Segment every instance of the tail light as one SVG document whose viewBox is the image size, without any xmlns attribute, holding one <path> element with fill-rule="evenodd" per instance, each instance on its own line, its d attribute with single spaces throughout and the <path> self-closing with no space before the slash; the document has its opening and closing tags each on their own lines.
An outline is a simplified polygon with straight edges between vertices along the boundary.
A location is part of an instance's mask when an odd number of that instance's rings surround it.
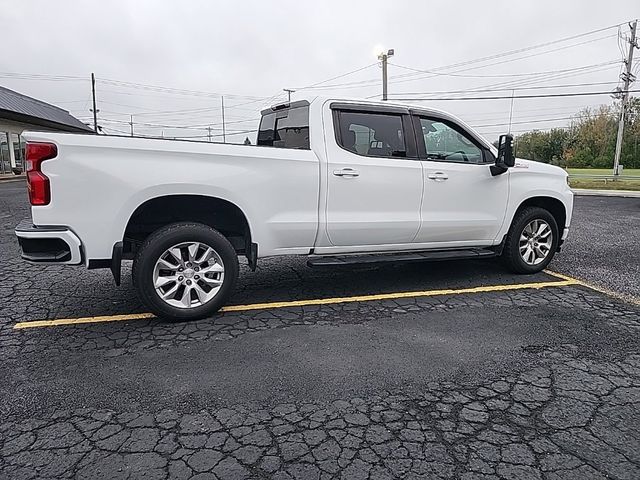
<svg viewBox="0 0 640 480">
<path fill-rule="evenodd" d="M 42 173 L 41 166 L 42 162 L 57 156 L 57 148 L 55 144 L 49 143 L 29 143 L 26 144 L 26 165 L 28 190 L 30 203 L 35 206 L 46 205 L 50 204 L 51 195 L 49 178 Z"/>
</svg>

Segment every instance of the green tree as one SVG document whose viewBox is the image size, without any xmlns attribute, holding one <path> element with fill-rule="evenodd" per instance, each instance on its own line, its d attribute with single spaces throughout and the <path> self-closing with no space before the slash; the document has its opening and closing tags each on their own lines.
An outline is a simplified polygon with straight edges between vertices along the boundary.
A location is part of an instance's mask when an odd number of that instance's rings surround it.
<svg viewBox="0 0 640 480">
<path fill-rule="evenodd" d="M 592 108 L 586 108 L 575 115 L 568 129 L 556 128 L 546 131 L 535 130 L 516 136 L 516 153 L 519 157 L 562 166 L 573 167 L 612 168 L 615 151 L 619 117 L 619 103 Z M 625 127 L 621 155 L 621 164 L 628 168 L 640 168 L 640 98 L 631 98 L 625 118 Z"/>
</svg>

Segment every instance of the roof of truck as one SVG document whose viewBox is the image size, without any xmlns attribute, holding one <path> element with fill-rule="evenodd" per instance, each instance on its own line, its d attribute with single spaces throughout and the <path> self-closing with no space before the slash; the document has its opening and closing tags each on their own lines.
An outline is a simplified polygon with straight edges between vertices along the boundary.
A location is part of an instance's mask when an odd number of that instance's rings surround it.
<svg viewBox="0 0 640 480">
<path fill-rule="evenodd" d="M 432 113 L 442 116 L 458 118 L 447 112 L 442 110 L 409 103 L 405 103 L 394 101 L 386 101 L 353 97 L 338 97 L 315 95 L 305 95 L 304 93 L 299 95 L 297 99 L 289 104 L 291 107 L 297 104 L 321 102 L 322 103 L 329 101 L 333 102 L 386 107 L 391 107 L 420 110 L 421 112 Z M 270 105 L 264 110 L 272 110 L 277 108 L 281 108 L 287 105 L 287 102 Z"/>
<path fill-rule="evenodd" d="M 490 149 L 496 148 L 484 137 L 459 117 L 443 110 L 409 103 L 403 103 L 392 101 L 387 101 L 348 97 L 334 97 L 314 95 L 307 95 L 301 94 L 297 101 L 291 102 L 290 107 L 296 104 L 315 103 L 323 103 L 330 102 L 340 104 L 344 104 L 391 108 L 406 109 L 414 110 L 427 115 L 433 115 L 443 119 L 446 119 L 462 126 L 474 137 Z M 272 105 L 271 110 L 279 106 L 281 108 L 287 104 Z"/>
</svg>

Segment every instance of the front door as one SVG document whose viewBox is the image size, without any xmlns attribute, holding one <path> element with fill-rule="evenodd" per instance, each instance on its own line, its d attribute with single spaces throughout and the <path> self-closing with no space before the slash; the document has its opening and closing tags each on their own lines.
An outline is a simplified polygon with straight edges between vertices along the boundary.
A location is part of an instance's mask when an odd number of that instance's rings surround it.
<svg viewBox="0 0 640 480">
<path fill-rule="evenodd" d="M 408 113 L 385 110 L 371 111 L 345 108 L 333 110 L 333 124 L 336 130 L 335 140 L 327 137 L 328 171 L 326 214 L 328 240 L 335 246 L 403 245 L 413 242 L 420 227 L 420 211 L 423 183 L 421 162 L 417 160 L 412 128 Z"/>
<path fill-rule="evenodd" d="M 490 153 L 461 127 L 448 120 L 426 117 L 421 117 L 414 122 L 418 133 L 418 149 L 421 154 L 425 182 L 422 206 L 422 224 L 416 239 L 417 243 L 438 242 L 443 246 L 488 245 L 493 243 L 503 223 L 508 199 L 509 185 L 509 172 L 493 177 L 488 166 L 494 161 Z"/>
</svg>

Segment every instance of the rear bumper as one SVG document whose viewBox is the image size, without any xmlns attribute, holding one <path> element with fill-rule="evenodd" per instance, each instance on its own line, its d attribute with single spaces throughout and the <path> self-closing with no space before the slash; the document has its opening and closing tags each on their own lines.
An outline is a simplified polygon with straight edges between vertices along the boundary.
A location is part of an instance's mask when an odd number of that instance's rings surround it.
<svg viewBox="0 0 640 480">
<path fill-rule="evenodd" d="M 45 227 L 33 225 L 30 220 L 24 220 L 15 228 L 15 232 L 22 251 L 22 258 L 30 262 L 37 263 L 55 263 L 76 265 L 82 263 L 83 259 L 82 252 L 82 245 L 80 240 L 68 227 L 55 226 Z"/>
</svg>

